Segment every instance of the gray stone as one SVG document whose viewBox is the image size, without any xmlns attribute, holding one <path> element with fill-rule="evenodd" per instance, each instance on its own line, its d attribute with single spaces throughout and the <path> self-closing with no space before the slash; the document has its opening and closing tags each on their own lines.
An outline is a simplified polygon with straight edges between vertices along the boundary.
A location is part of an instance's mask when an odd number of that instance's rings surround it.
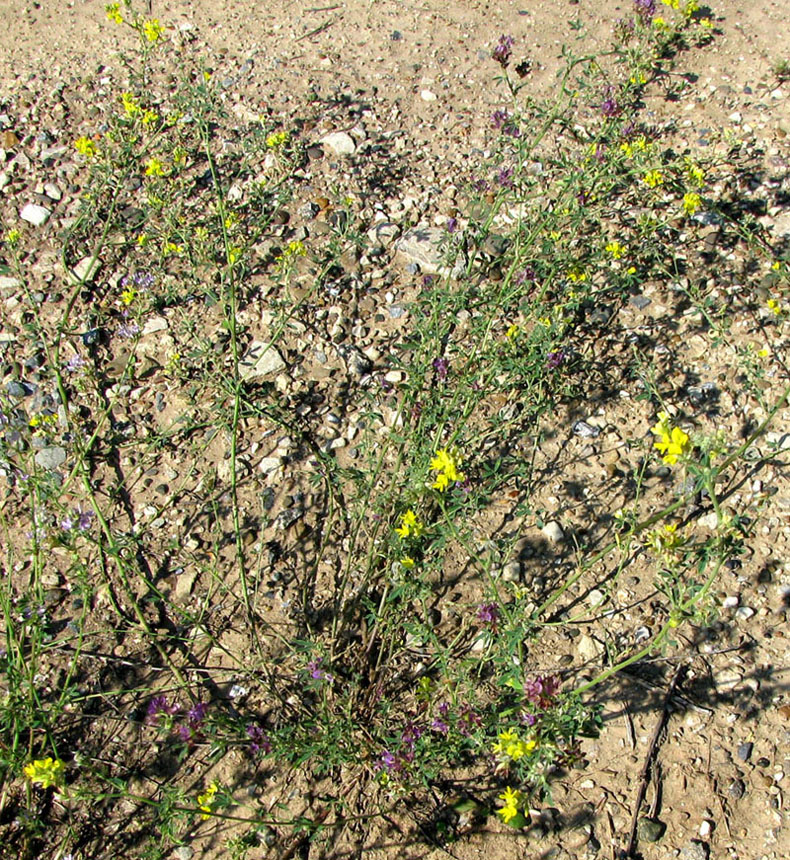
<svg viewBox="0 0 790 860">
<path fill-rule="evenodd" d="M 258 468 L 264 474 L 270 474 L 280 468 L 282 461 L 280 457 L 265 457 L 260 462 Z"/>
<path fill-rule="evenodd" d="M 368 230 L 368 237 L 373 244 L 377 243 L 386 247 L 390 245 L 400 232 L 398 225 L 388 221 L 380 221 Z"/>
<path fill-rule="evenodd" d="M 640 842 L 654 843 L 660 840 L 664 833 L 666 828 L 663 822 L 651 818 L 643 817 L 639 819 L 637 834 Z"/>
<path fill-rule="evenodd" d="M 88 256 L 80 260 L 71 272 L 72 280 L 75 283 L 87 283 L 92 281 L 101 266 L 101 261 L 96 257 Z"/>
<path fill-rule="evenodd" d="M 598 640 L 586 634 L 582 634 L 579 638 L 576 644 L 576 649 L 580 658 L 586 662 L 594 662 L 600 658 L 604 652 L 604 645 Z"/>
<path fill-rule="evenodd" d="M 67 456 L 65 449 L 59 446 L 49 446 L 39 450 L 35 456 L 35 460 L 38 465 L 44 469 L 53 470 L 61 466 L 65 461 Z"/>
<path fill-rule="evenodd" d="M 143 336 L 163 331 L 168 329 L 168 321 L 163 317 L 159 316 L 155 316 L 146 321 L 143 328 L 142 333 Z"/>
<path fill-rule="evenodd" d="M 559 523 L 555 521 L 552 521 L 545 524 L 541 531 L 544 536 L 552 543 L 561 543 L 564 539 L 564 533 L 562 528 Z"/>
<path fill-rule="evenodd" d="M 352 137 L 344 132 L 335 132 L 327 135 L 320 140 L 325 149 L 338 156 L 346 156 L 351 155 L 355 152 L 356 146 Z"/>
<path fill-rule="evenodd" d="M 601 432 L 599 428 L 589 424 L 582 420 L 578 420 L 573 426 L 573 430 L 574 434 L 583 438 L 596 438 Z"/>
<path fill-rule="evenodd" d="M 507 563 L 504 567 L 502 573 L 502 580 L 506 582 L 518 582 L 521 575 L 521 564 L 518 560 Z"/>
<path fill-rule="evenodd" d="M 709 848 L 708 844 L 697 840 L 691 840 L 682 848 L 679 856 L 680 860 L 708 860 L 709 854 Z"/>
<path fill-rule="evenodd" d="M 36 226 L 41 226 L 46 223 L 52 213 L 45 207 L 34 204 L 26 204 L 20 212 L 20 217 L 24 220 Z"/>
<path fill-rule="evenodd" d="M 17 289 L 22 286 L 22 281 L 17 278 L 5 276 L 0 276 L 0 292 L 7 291 L 12 291 Z"/>
<path fill-rule="evenodd" d="M 439 246 L 445 234 L 443 230 L 434 227 L 422 226 L 409 231 L 396 243 L 396 252 L 405 260 L 408 265 L 417 265 L 425 274 L 437 274 L 440 269 L 443 257 L 443 253 Z"/>
<path fill-rule="evenodd" d="M 243 380 L 248 381 L 276 373 L 286 368 L 286 364 L 279 352 L 271 344 L 253 340 L 239 364 L 239 374 Z"/>
<path fill-rule="evenodd" d="M 740 760 L 746 762 L 751 757 L 754 744 L 751 742 L 746 742 L 740 744 L 737 749 L 737 755 Z"/>
</svg>

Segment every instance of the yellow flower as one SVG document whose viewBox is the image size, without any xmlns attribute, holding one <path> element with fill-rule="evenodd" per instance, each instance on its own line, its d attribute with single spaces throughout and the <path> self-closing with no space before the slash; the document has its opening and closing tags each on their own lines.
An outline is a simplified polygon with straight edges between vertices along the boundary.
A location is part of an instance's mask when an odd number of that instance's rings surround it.
<svg viewBox="0 0 790 860">
<path fill-rule="evenodd" d="M 453 453 L 446 449 L 440 449 L 432 459 L 430 463 L 430 470 L 437 472 L 432 488 L 444 492 L 452 482 L 461 482 L 465 480 L 465 475 L 459 471 L 461 460 L 457 454 Z"/>
<path fill-rule="evenodd" d="M 24 767 L 24 773 L 32 783 L 39 785 L 43 788 L 46 789 L 52 786 L 59 786 L 63 784 L 65 765 L 60 759 L 55 759 L 48 757 L 42 760 L 35 760 Z"/>
<path fill-rule="evenodd" d="M 267 147 L 271 149 L 278 149 L 284 146 L 289 141 L 290 137 L 289 132 L 282 130 L 284 131 L 274 132 L 268 135 L 265 142 Z"/>
<path fill-rule="evenodd" d="M 401 525 L 395 528 L 396 533 L 402 538 L 412 537 L 416 538 L 420 537 L 424 530 L 424 524 L 420 523 L 412 509 L 409 509 L 401 515 Z"/>
<path fill-rule="evenodd" d="M 511 341 L 515 339 L 518 335 L 520 331 L 520 327 L 516 324 L 511 324 L 506 333 L 506 338 Z"/>
<path fill-rule="evenodd" d="M 148 176 L 153 176 L 160 177 L 165 176 L 165 169 L 163 163 L 160 159 L 154 157 L 149 159 L 146 164 L 145 175 Z"/>
<path fill-rule="evenodd" d="M 701 199 L 699 194 L 692 192 L 684 194 L 683 203 L 683 207 L 686 214 L 690 216 L 693 216 L 699 208 L 701 204 Z"/>
<path fill-rule="evenodd" d="M 132 93 L 124 92 L 121 96 L 122 103 L 127 116 L 134 117 L 142 113 L 142 109 L 137 98 Z"/>
<path fill-rule="evenodd" d="M 89 138 L 84 136 L 82 136 L 75 141 L 74 145 L 77 152 L 89 159 L 94 158 L 97 154 L 97 148 L 95 142 Z"/>
<path fill-rule="evenodd" d="M 690 158 L 686 157 L 686 174 L 689 182 L 699 188 L 703 187 L 705 183 L 705 177 L 706 175 L 704 169 L 693 162 Z"/>
<path fill-rule="evenodd" d="M 412 557 L 408 556 L 402 556 L 399 561 L 402 567 L 406 569 L 413 569 L 415 566 L 415 561 Z"/>
<path fill-rule="evenodd" d="M 768 299 L 766 303 L 767 307 L 771 310 L 774 315 L 780 316 L 782 312 L 782 308 L 780 302 L 775 299 Z"/>
<path fill-rule="evenodd" d="M 568 279 L 574 283 L 579 283 L 587 281 L 587 274 L 578 266 L 574 266 L 567 274 Z"/>
<path fill-rule="evenodd" d="M 147 234 L 143 232 L 143 233 L 139 234 L 136 240 L 138 247 L 145 247 L 149 242 L 149 238 Z"/>
<path fill-rule="evenodd" d="M 676 10 L 679 9 L 679 0 L 661 0 L 662 3 L 667 6 Z"/>
<path fill-rule="evenodd" d="M 617 260 L 621 259 L 626 249 L 617 241 L 612 241 L 606 245 L 605 250 L 610 253 L 613 259 Z"/>
<path fill-rule="evenodd" d="M 124 305 L 128 306 L 132 304 L 138 294 L 137 290 L 130 286 L 121 293 L 121 300 Z"/>
<path fill-rule="evenodd" d="M 649 187 L 654 188 L 663 184 L 663 174 L 658 170 L 653 169 L 647 172 L 643 178 L 643 180 Z"/>
<path fill-rule="evenodd" d="M 166 241 L 163 245 L 162 252 L 164 256 L 175 255 L 180 255 L 183 251 L 183 245 L 170 241 Z"/>
<path fill-rule="evenodd" d="M 630 77 L 629 82 L 633 85 L 641 85 L 645 84 L 647 80 L 645 75 L 641 72 L 636 72 Z"/>
<path fill-rule="evenodd" d="M 176 146 L 173 151 L 172 156 L 174 165 L 181 167 L 185 166 L 187 159 L 187 152 L 184 148 L 180 146 Z"/>
<path fill-rule="evenodd" d="M 16 228 L 11 228 L 5 235 L 4 240 L 9 246 L 13 247 L 20 241 L 21 237 L 21 231 Z"/>
<path fill-rule="evenodd" d="M 149 126 L 157 122 L 159 118 L 159 115 L 155 111 L 151 110 L 144 110 L 142 120 L 144 126 Z"/>
<path fill-rule="evenodd" d="M 118 24 L 123 24 L 123 18 L 120 12 L 120 3 L 113 3 L 105 6 L 105 10 L 107 19 Z"/>
<path fill-rule="evenodd" d="M 518 805 L 522 802 L 523 798 L 521 791 L 512 789 L 507 786 L 503 794 L 499 795 L 499 799 L 503 801 L 503 807 L 496 811 L 502 818 L 504 823 L 508 823 L 519 814 Z"/>
<path fill-rule="evenodd" d="M 202 812 L 201 818 L 204 820 L 210 819 L 212 813 L 216 794 L 219 788 L 217 783 L 213 780 L 207 787 L 205 792 L 197 797 L 197 801 L 199 808 Z"/>
<path fill-rule="evenodd" d="M 156 42 L 162 37 L 164 30 L 158 19 L 154 18 L 155 19 L 146 20 L 142 26 L 142 31 L 148 42 Z"/>
<path fill-rule="evenodd" d="M 659 422 L 651 430 L 652 434 L 660 437 L 653 445 L 662 455 L 662 459 L 666 464 L 673 465 L 690 449 L 689 436 L 679 428 L 671 428 L 669 424 L 669 415 L 665 412 L 659 412 Z"/>
</svg>

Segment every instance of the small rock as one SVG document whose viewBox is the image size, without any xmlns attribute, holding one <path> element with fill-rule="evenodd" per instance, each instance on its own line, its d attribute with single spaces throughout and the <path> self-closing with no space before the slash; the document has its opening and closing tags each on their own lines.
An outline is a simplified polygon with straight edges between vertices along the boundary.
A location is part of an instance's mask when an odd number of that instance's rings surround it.
<svg viewBox="0 0 790 860">
<path fill-rule="evenodd" d="M 101 266 L 101 261 L 96 257 L 88 256 L 80 260 L 71 272 L 72 280 L 75 283 L 87 283 L 91 282 Z"/>
<path fill-rule="evenodd" d="M 373 366 L 372 362 L 359 350 L 355 347 L 351 347 L 347 351 L 345 358 L 352 373 L 361 377 L 371 372 Z"/>
<path fill-rule="evenodd" d="M 52 200 L 56 202 L 62 200 L 62 193 L 58 187 L 58 186 L 53 183 L 49 182 L 44 184 L 44 191 L 47 196 Z"/>
<path fill-rule="evenodd" d="M 638 824 L 637 834 L 640 842 L 654 843 L 660 840 L 664 833 L 666 828 L 665 824 L 659 820 L 646 817 L 640 817 Z"/>
<path fill-rule="evenodd" d="M 143 328 L 142 333 L 143 336 L 166 330 L 168 329 L 168 322 L 163 316 L 155 316 L 146 321 Z"/>
<path fill-rule="evenodd" d="M 573 433 L 582 438 L 596 438 L 601 432 L 599 428 L 593 426 L 582 420 L 578 420 L 573 426 Z"/>
<path fill-rule="evenodd" d="M 191 570 L 178 575 L 175 588 L 175 598 L 183 602 L 188 600 L 191 594 L 197 575 L 197 570 Z"/>
<path fill-rule="evenodd" d="M 755 610 L 746 606 L 742 606 L 737 609 L 735 613 L 735 617 L 740 620 L 748 620 L 755 614 Z"/>
<path fill-rule="evenodd" d="M 35 456 L 36 463 L 42 468 L 50 470 L 54 470 L 61 466 L 65 461 L 67 456 L 65 449 L 59 446 L 49 446 L 39 450 Z"/>
<path fill-rule="evenodd" d="M 745 795 L 745 784 L 741 779 L 737 779 L 730 784 L 727 791 L 730 798 L 737 800 L 740 799 Z"/>
<path fill-rule="evenodd" d="M 707 839 L 710 835 L 712 831 L 713 827 L 713 823 L 706 819 L 701 822 L 699 830 L 699 836 L 703 839 Z"/>
<path fill-rule="evenodd" d="M 680 860 L 708 860 L 709 854 L 709 848 L 708 844 L 697 840 L 692 840 L 682 848 L 679 856 Z"/>
<path fill-rule="evenodd" d="M 269 474 L 280 468 L 282 461 L 280 457 L 264 457 L 259 464 L 259 470 L 264 474 Z"/>
<path fill-rule="evenodd" d="M 596 607 L 602 604 L 605 600 L 605 596 L 603 592 L 597 589 L 592 589 L 589 593 L 587 597 L 587 601 L 591 607 Z"/>
<path fill-rule="evenodd" d="M 737 749 L 737 756 L 740 760 L 745 762 L 749 760 L 752 754 L 754 744 L 751 742 L 746 742 L 740 744 Z"/>
<path fill-rule="evenodd" d="M 417 265 L 421 271 L 427 274 L 438 274 L 442 261 L 443 253 L 439 246 L 444 236 L 444 231 L 434 227 L 417 227 L 404 235 L 396 244 L 396 251 L 406 261 L 407 265 Z"/>
<path fill-rule="evenodd" d="M 593 662 L 599 659 L 603 654 L 605 649 L 603 643 L 593 637 L 583 633 L 579 638 L 576 644 L 576 649 L 580 658 L 586 662 Z"/>
<path fill-rule="evenodd" d="M 373 244 L 377 243 L 386 247 L 390 245 L 397 236 L 400 231 L 398 225 L 388 221 L 380 221 L 368 230 L 368 237 Z"/>
<path fill-rule="evenodd" d="M 521 575 L 521 563 L 516 560 L 508 563 L 503 568 L 501 577 L 504 582 L 518 582 Z"/>
<path fill-rule="evenodd" d="M 271 344 L 253 340 L 239 364 L 239 374 L 243 380 L 248 381 L 276 373 L 286 368 L 286 364 L 279 352 Z"/>
<path fill-rule="evenodd" d="M 423 89 L 420 94 L 422 99 L 427 102 L 431 102 L 436 101 L 437 97 L 431 90 Z"/>
<path fill-rule="evenodd" d="M 20 217 L 24 220 L 36 226 L 43 226 L 51 215 L 51 210 L 39 205 L 33 204 L 26 204 L 20 212 Z"/>
<path fill-rule="evenodd" d="M 351 155 L 355 152 L 356 146 L 352 137 L 344 132 L 334 132 L 321 138 L 321 143 L 325 149 L 338 156 L 346 156 Z"/>
<path fill-rule="evenodd" d="M 22 281 L 17 278 L 6 276 L 0 276 L 0 292 L 5 291 L 12 291 L 17 289 L 22 286 Z"/>
<path fill-rule="evenodd" d="M 555 521 L 552 521 L 545 524 L 541 531 L 542 534 L 552 543 L 561 543 L 564 539 L 564 533 L 562 528 L 559 523 Z"/>
<path fill-rule="evenodd" d="M 176 848 L 173 853 L 175 860 L 192 860 L 194 853 L 194 849 L 187 845 L 183 845 Z"/>
</svg>

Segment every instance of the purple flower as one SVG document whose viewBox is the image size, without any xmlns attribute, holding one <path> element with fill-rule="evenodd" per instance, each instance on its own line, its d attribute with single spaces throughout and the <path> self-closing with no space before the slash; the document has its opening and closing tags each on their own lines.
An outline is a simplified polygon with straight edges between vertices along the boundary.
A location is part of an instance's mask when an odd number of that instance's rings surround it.
<svg viewBox="0 0 790 860">
<path fill-rule="evenodd" d="M 496 631 L 497 625 L 500 619 L 500 612 L 497 603 L 484 603 L 478 608 L 477 617 L 482 622 L 490 625 L 492 630 Z"/>
<path fill-rule="evenodd" d="M 323 658 L 320 657 L 310 661 L 307 665 L 307 669 L 310 673 L 311 678 L 315 680 L 324 680 L 330 683 L 334 681 L 334 677 L 320 668 Z"/>
<path fill-rule="evenodd" d="M 166 718 L 175 715 L 180 709 L 180 705 L 177 703 L 170 704 L 164 694 L 153 698 L 150 702 L 147 710 L 146 721 L 149 725 L 155 725 L 159 723 L 162 716 Z"/>
<path fill-rule="evenodd" d="M 514 187 L 514 183 L 512 178 L 514 172 L 512 167 L 505 168 L 501 168 L 498 173 L 497 178 L 497 182 L 501 187 L 510 189 Z"/>
<path fill-rule="evenodd" d="M 202 702 L 193 706 L 187 713 L 187 720 L 192 727 L 196 729 L 201 725 L 205 718 L 208 708 L 207 704 Z"/>
<path fill-rule="evenodd" d="M 512 53 L 512 48 L 514 41 L 512 37 L 508 35 L 502 35 L 492 53 L 492 58 L 495 60 L 505 69 L 509 63 Z"/>
<path fill-rule="evenodd" d="M 656 4 L 655 0 L 634 0 L 634 4 L 635 12 L 643 22 L 651 22 L 654 16 L 656 9 Z"/>
<path fill-rule="evenodd" d="M 474 730 L 482 725 L 482 717 L 474 711 L 470 706 L 466 705 L 461 708 L 457 725 L 458 730 L 460 734 L 466 737 L 472 734 Z"/>
<path fill-rule="evenodd" d="M 532 266 L 528 266 L 514 275 L 514 279 L 516 284 L 520 285 L 525 283 L 527 281 L 533 282 L 536 277 L 536 272 Z"/>
<path fill-rule="evenodd" d="M 513 123 L 509 123 L 503 127 L 502 132 L 504 135 L 509 136 L 516 139 L 521 137 L 521 132 L 519 128 Z"/>
<path fill-rule="evenodd" d="M 449 731 L 449 727 L 447 723 L 443 720 L 439 718 L 435 718 L 431 724 L 431 729 L 440 733 L 441 734 L 447 734 Z"/>
<path fill-rule="evenodd" d="M 271 752 L 271 744 L 270 740 L 261 727 L 254 724 L 249 724 L 245 730 L 250 740 L 250 747 L 254 755 L 260 753 L 267 755 Z"/>
<path fill-rule="evenodd" d="M 403 766 L 399 758 L 390 751 L 385 750 L 376 766 L 379 770 L 384 769 L 389 773 L 401 771 Z"/>
<path fill-rule="evenodd" d="M 562 349 L 548 353 L 546 360 L 546 367 L 551 370 L 558 368 L 566 362 L 568 358 L 568 354 Z"/>
<path fill-rule="evenodd" d="M 496 110 L 492 115 L 491 120 L 493 128 L 497 130 L 501 130 L 509 120 L 510 116 L 507 110 Z"/>
<path fill-rule="evenodd" d="M 60 526 L 63 531 L 69 531 L 73 528 L 74 524 L 73 520 L 69 516 L 63 518 L 60 523 Z"/>
<path fill-rule="evenodd" d="M 88 531 L 91 527 L 93 517 L 95 516 L 94 512 L 89 510 L 85 511 L 78 511 L 78 527 L 80 531 Z"/>
<path fill-rule="evenodd" d="M 442 357 L 439 357 L 433 360 L 432 365 L 440 382 L 444 382 L 447 377 L 449 369 L 449 364 L 446 358 Z"/>
<path fill-rule="evenodd" d="M 561 679 L 556 675 L 545 675 L 543 676 L 538 676 L 533 680 L 526 682 L 524 686 L 524 694 L 526 699 L 536 706 L 544 709 L 551 706 L 553 700 L 559 691 L 561 684 Z"/>
<path fill-rule="evenodd" d="M 441 702 L 438 707 L 438 711 L 441 717 L 446 718 L 449 712 L 450 706 L 448 702 Z"/>
<path fill-rule="evenodd" d="M 68 371 L 73 373 L 78 371 L 86 365 L 86 360 L 78 353 L 71 356 L 66 365 Z"/>
<path fill-rule="evenodd" d="M 614 87 L 610 87 L 607 88 L 605 96 L 600 106 L 600 110 L 604 117 L 611 118 L 619 116 L 622 110 L 615 97 L 615 92 Z"/>
<path fill-rule="evenodd" d="M 451 217 L 447 219 L 446 228 L 449 233 L 453 233 L 457 230 L 458 222 L 455 217 Z"/>
<path fill-rule="evenodd" d="M 522 724 L 527 727 L 531 727 L 535 725 L 537 718 L 534 714 L 525 712 L 521 712 L 520 719 Z"/>
<path fill-rule="evenodd" d="M 140 330 L 139 326 L 133 322 L 131 323 L 122 323 L 117 330 L 118 335 L 123 338 L 128 339 L 134 338 L 139 334 Z"/>
<path fill-rule="evenodd" d="M 402 731 L 401 740 L 408 747 L 413 748 L 417 740 L 421 737 L 423 732 L 422 728 L 412 722 L 408 722 Z"/>
</svg>

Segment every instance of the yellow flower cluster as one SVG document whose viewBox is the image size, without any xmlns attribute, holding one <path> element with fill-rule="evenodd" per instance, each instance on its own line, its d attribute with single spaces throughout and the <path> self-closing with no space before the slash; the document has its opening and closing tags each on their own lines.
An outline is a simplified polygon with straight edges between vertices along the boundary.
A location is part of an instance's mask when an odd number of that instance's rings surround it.
<svg viewBox="0 0 790 860">
<path fill-rule="evenodd" d="M 113 3 L 105 6 L 105 10 L 107 19 L 117 24 L 123 24 L 123 18 L 120 11 L 120 3 Z"/>
<path fill-rule="evenodd" d="M 78 153 L 89 159 L 96 157 L 97 153 L 97 148 L 95 142 L 86 136 L 82 136 L 74 142 L 74 147 Z"/>
<path fill-rule="evenodd" d="M 663 184 L 663 174 L 658 170 L 654 169 L 647 172 L 643 178 L 644 183 L 650 187 L 655 188 Z"/>
<path fill-rule="evenodd" d="M 679 428 L 670 426 L 668 413 L 662 411 L 658 415 L 659 420 L 655 426 L 651 428 L 651 432 L 660 438 L 654 442 L 654 447 L 658 450 L 666 464 L 673 465 L 691 449 L 689 436 Z"/>
<path fill-rule="evenodd" d="M 503 801 L 503 806 L 497 810 L 497 814 L 501 816 L 504 822 L 508 824 L 519 815 L 518 805 L 523 801 L 523 796 L 521 790 L 514 790 L 508 786 L 503 793 L 498 798 Z"/>
<path fill-rule="evenodd" d="M 683 203 L 684 212 L 689 216 L 693 216 L 699 208 L 701 204 L 701 199 L 700 195 L 694 192 L 684 194 Z"/>
<path fill-rule="evenodd" d="M 154 18 L 143 22 L 142 29 L 143 34 L 148 42 L 156 42 L 164 35 L 164 29 L 161 25 L 158 19 Z"/>
<path fill-rule="evenodd" d="M 400 526 L 395 528 L 396 533 L 402 538 L 409 538 L 407 537 L 419 538 L 422 534 L 424 530 L 424 524 L 420 522 L 412 509 L 409 509 L 400 516 Z"/>
<path fill-rule="evenodd" d="M 605 249 L 612 257 L 615 261 L 621 259 L 626 250 L 624 246 L 615 240 L 606 245 Z"/>
<path fill-rule="evenodd" d="M 498 736 L 498 741 L 492 745 L 492 751 L 499 758 L 502 763 L 516 762 L 534 750 L 538 743 L 533 739 L 526 740 L 519 738 L 517 730 L 511 729 L 501 732 Z"/>
<path fill-rule="evenodd" d="M 166 175 L 165 167 L 162 161 L 159 158 L 153 157 L 146 162 L 145 175 L 155 177 L 162 177 Z"/>
<path fill-rule="evenodd" d="M 45 789 L 54 786 L 59 786 L 63 784 L 65 766 L 63 761 L 49 757 L 41 760 L 35 760 L 24 767 L 24 773 L 31 782 L 40 786 Z"/>
<path fill-rule="evenodd" d="M 199 807 L 202 812 L 201 818 L 204 820 L 210 819 L 216 799 L 216 795 L 219 787 L 216 781 L 212 781 L 207 787 L 205 792 L 197 797 L 197 802 Z"/>
<path fill-rule="evenodd" d="M 463 482 L 465 479 L 465 475 L 459 471 L 461 460 L 459 455 L 446 449 L 440 449 L 432 459 L 430 463 L 430 467 L 431 471 L 436 472 L 435 478 L 432 488 L 444 492 L 453 482 Z"/>
<path fill-rule="evenodd" d="M 268 135 L 265 142 L 267 147 L 270 149 L 280 149 L 289 141 L 290 137 L 289 132 L 282 130 L 284 131 L 274 132 Z"/>
</svg>

